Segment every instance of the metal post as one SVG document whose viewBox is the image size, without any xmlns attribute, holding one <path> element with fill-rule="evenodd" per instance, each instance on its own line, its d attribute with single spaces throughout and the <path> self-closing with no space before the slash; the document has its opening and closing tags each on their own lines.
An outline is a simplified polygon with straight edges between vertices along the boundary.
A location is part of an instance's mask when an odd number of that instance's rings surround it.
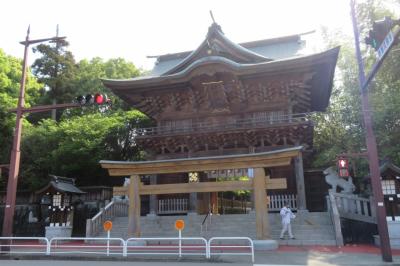
<svg viewBox="0 0 400 266">
<path fill-rule="evenodd" d="M 123 244 L 123 257 L 127 257 L 127 248 L 128 250 L 127 245 L 128 244 L 127 241 L 124 241 Z"/>
<path fill-rule="evenodd" d="M 50 255 L 51 253 L 50 254 L 51 249 L 51 245 L 49 240 L 46 238 L 45 237 L 46 243 L 46 255 Z"/>
<path fill-rule="evenodd" d="M 183 257 L 182 256 L 182 248 L 181 235 L 181 231 L 183 230 L 178 230 L 179 232 L 179 258 Z"/>
<path fill-rule="evenodd" d="M 107 239 L 108 237 L 107 242 L 107 256 L 109 256 L 109 246 L 110 242 L 109 244 L 110 239 L 109 241 L 110 237 L 110 231 L 112 230 L 108 230 L 107 233 Z"/>
<path fill-rule="evenodd" d="M 366 135 L 366 141 L 372 189 L 375 200 L 374 206 L 376 209 L 378 230 L 380 238 L 380 244 L 383 261 L 392 262 L 392 256 L 390 244 L 386 219 L 386 213 L 384 205 L 383 194 L 381 184 L 379 166 L 376 141 L 372 126 L 371 112 L 368 97 L 368 92 L 367 90 L 368 84 L 365 84 L 365 74 L 363 61 L 361 55 L 361 51 L 359 41 L 359 33 L 355 13 L 355 0 L 351 0 L 351 13 L 355 42 L 356 53 L 359 71 L 359 84 L 361 92 L 362 110 Z"/>
</svg>

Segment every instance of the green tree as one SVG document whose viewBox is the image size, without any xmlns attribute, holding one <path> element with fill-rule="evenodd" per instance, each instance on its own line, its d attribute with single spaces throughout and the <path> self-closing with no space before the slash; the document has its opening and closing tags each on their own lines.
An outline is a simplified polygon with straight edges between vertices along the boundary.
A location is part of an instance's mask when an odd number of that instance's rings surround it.
<svg viewBox="0 0 400 266">
<path fill-rule="evenodd" d="M 137 69 L 134 64 L 121 58 L 111 59 L 105 61 L 97 56 L 89 61 L 85 59 L 80 61 L 77 65 L 78 72 L 73 81 L 72 82 L 75 89 L 76 95 L 85 95 L 89 93 L 98 93 L 96 92 L 105 93 L 112 101 L 113 105 L 112 109 L 118 111 L 119 109 L 128 110 L 130 109 L 128 105 L 119 98 L 114 96 L 112 92 L 102 84 L 101 80 L 102 78 L 115 79 L 121 79 L 137 77 L 141 74 L 141 70 Z M 64 113 L 66 117 L 70 117 L 74 115 L 82 115 L 82 113 L 90 113 L 97 112 L 98 108 L 86 108 L 83 110 L 69 110 L 69 112 Z"/>
<path fill-rule="evenodd" d="M 11 113 L 9 110 L 17 107 L 22 70 L 22 61 L 14 57 L 5 54 L 3 50 L 0 49 L 0 163 L 8 164 L 12 142 L 13 131 L 15 126 L 15 114 Z M 39 93 L 41 86 L 30 72 L 28 72 L 26 86 L 25 105 L 28 106 L 38 101 L 40 95 Z M 24 120 L 24 127 L 30 126 L 28 122 Z"/>
<path fill-rule="evenodd" d="M 104 111 L 101 107 L 93 106 L 85 106 L 81 108 L 74 108 L 65 110 L 61 119 L 57 122 L 41 118 L 35 127 L 31 128 L 29 132 L 25 132 L 22 144 L 22 186 L 33 188 L 38 188 L 47 182 L 49 174 L 63 175 L 77 178 L 78 184 L 111 184 L 107 173 L 99 167 L 99 160 L 107 158 L 118 160 L 139 160 L 142 155 L 135 142 L 136 128 L 148 125 L 148 118 L 137 111 L 122 111 L 130 109 L 128 107 L 122 108 L 122 102 L 116 97 L 111 94 L 109 90 L 102 85 L 100 78 L 131 78 L 139 75 L 140 71 L 133 64 L 122 59 L 112 59 L 105 61 L 99 57 L 91 60 L 82 60 L 75 65 L 77 70 L 70 79 L 63 79 L 63 87 L 68 88 L 74 88 L 73 94 L 69 92 L 69 96 L 64 98 L 63 102 L 70 102 L 78 95 L 99 92 L 108 94 L 113 100 L 112 110 Z M 53 60 L 49 66 L 53 66 Z M 50 77 L 48 81 L 54 81 Z"/>
<path fill-rule="evenodd" d="M 327 47 L 341 45 L 341 51 L 337 66 L 335 84 L 327 112 L 315 115 L 316 122 L 314 144 L 315 155 L 314 166 L 328 166 L 334 164 L 336 156 L 343 152 L 359 152 L 365 149 L 365 137 L 358 80 L 358 68 L 354 51 L 354 41 L 352 36 L 345 36 L 343 33 L 332 33 L 326 34 Z M 400 133 L 399 119 L 398 114 L 400 113 L 399 74 L 398 70 L 399 64 L 399 53 L 392 51 L 369 88 L 369 92 L 374 126 L 380 158 L 389 157 L 396 163 L 400 163 L 400 146 L 397 140 Z M 382 1 L 366 1 L 357 6 L 358 18 L 362 34 L 361 39 L 366 35 L 374 20 L 380 19 L 387 15 L 392 15 L 383 8 Z M 369 68 L 376 60 L 374 50 L 362 44 L 365 63 Z M 357 159 L 357 172 L 361 175 L 367 174 L 366 159 Z"/>
<path fill-rule="evenodd" d="M 48 174 L 54 174 L 76 178 L 79 185 L 111 185 L 112 181 L 104 169 L 100 168 L 99 161 L 103 159 L 122 160 L 140 160 L 142 155 L 135 142 L 136 128 L 146 126 L 150 120 L 138 111 L 128 111 L 126 112 L 117 112 L 110 114 L 104 114 L 100 113 L 77 116 L 67 120 L 63 120 L 58 123 L 52 120 L 43 120 L 36 127 L 32 127 L 24 136 L 22 146 L 22 174 L 23 178 L 22 186 L 34 189 L 43 186 L 48 180 Z"/>
<path fill-rule="evenodd" d="M 45 89 L 42 103 L 50 103 L 54 104 L 66 102 L 70 102 L 73 98 L 75 94 L 75 88 L 72 86 L 74 78 L 76 74 L 76 64 L 72 53 L 66 50 L 69 44 L 64 40 L 60 40 L 56 42 L 48 44 L 40 44 L 32 50 L 43 55 L 40 58 L 36 59 L 32 66 L 33 72 L 38 78 L 39 81 L 45 84 Z M 57 118 L 57 114 L 56 110 L 52 110 L 52 117 L 55 121 Z"/>
</svg>

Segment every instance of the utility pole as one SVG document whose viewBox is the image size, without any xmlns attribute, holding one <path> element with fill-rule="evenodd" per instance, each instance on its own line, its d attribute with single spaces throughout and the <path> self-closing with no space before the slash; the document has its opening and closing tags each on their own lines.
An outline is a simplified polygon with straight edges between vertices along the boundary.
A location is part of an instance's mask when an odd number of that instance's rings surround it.
<svg viewBox="0 0 400 266">
<path fill-rule="evenodd" d="M 25 103 L 24 99 L 25 91 L 26 76 L 27 60 L 29 43 L 30 25 L 27 31 L 26 39 L 25 40 L 24 55 L 22 71 L 22 76 L 20 84 L 20 89 L 18 102 L 16 116 L 16 125 L 14 133 L 13 141 L 13 145 L 11 154 L 8 183 L 7 186 L 6 202 L 5 206 L 3 226 L 2 231 L 3 231 L 2 235 L 7 237 L 12 236 L 13 218 L 14 216 L 17 182 L 19 172 L 20 156 L 20 147 L 22 124 L 22 109 Z"/>
<path fill-rule="evenodd" d="M 56 83 L 49 89 L 53 91 L 52 95 L 53 94 L 52 104 L 56 106 L 57 102 L 54 92 L 58 90 L 57 86 L 58 84 L 58 82 L 54 82 Z M 56 60 L 55 71 L 54 73 L 56 80 L 58 76 L 58 67 L 59 69 L 58 57 L 56 57 Z M 57 109 L 52 109 L 51 112 L 52 119 L 55 121 L 57 121 Z M 57 55 L 58 54 L 60 54 L 60 47 L 59 42 L 56 42 L 56 47 L 55 47 Z M 59 37 L 59 26 L 57 23 L 56 33 L 56 37 Z"/>
<path fill-rule="evenodd" d="M 85 105 L 88 106 L 93 104 L 98 105 L 110 105 L 111 101 L 105 94 L 97 93 L 95 95 L 89 94 L 85 96 L 78 96 L 75 103 L 70 103 L 46 105 L 37 106 L 26 108 L 24 106 L 25 85 L 26 81 L 27 61 L 28 49 L 29 45 L 49 41 L 59 42 L 67 37 L 58 37 L 58 26 L 56 37 L 43 39 L 31 40 L 29 39 L 30 27 L 28 27 L 27 35 L 25 41 L 21 42 L 25 47 L 24 54 L 22 74 L 18 103 L 17 108 L 8 111 L 16 113 L 16 125 L 14 133 L 13 143 L 10 161 L 8 182 L 7 186 L 6 203 L 4 215 L 2 235 L 4 237 L 11 237 L 13 230 L 13 221 L 15 210 L 16 194 L 17 190 L 18 178 L 20 163 L 20 147 L 22 131 L 22 118 L 25 113 L 32 113 L 45 112 L 51 110 L 70 108 L 78 108 Z M 10 249 L 9 240 L 5 240 L 1 248 L 4 252 Z M 9 165 L 0 165 L 1 168 Z"/>
<path fill-rule="evenodd" d="M 371 182 L 373 194 L 375 200 L 373 204 L 376 210 L 378 230 L 380 241 L 381 252 L 383 261 L 392 262 L 392 254 L 391 250 L 386 217 L 380 174 L 376 139 L 373 131 L 372 122 L 372 111 L 369 103 L 368 94 L 368 85 L 378 70 L 393 44 L 393 40 L 399 35 L 399 29 L 395 33 L 391 43 L 389 43 L 376 63 L 375 63 L 367 77 L 365 75 L 365 69 L 361 54 L 359 39 L 359 32 L 355 12 L 355 0 L 351 0 L 351 13 L 355 43 L 356 55 L 358 63 L 359 73 L 359 84 L 361 96 L 362 107 L 362 111 L 365 129 L 365 134 Z"/>
<path fill-rule="evenodd" d="M 24 54 L 22 70 L 22 75 L 19 94 L 18 103 L 16 110 L 16 123 L 13 140 L 13 144 L 11 154 L 7 190 L 2 233 L 3 237 L 12 237 L 14 215 L 15 209 L 16 195 L 18 180 L 20 161 L 20 148 L 22 128 L 22 120 L 25 109 L 24 107 L 25 103 L 24 96 L 25 98 L 25 89 L 27 69 L 28 49 L 29 45 L 49 41 L 57 41 L 67 38 L 65 37 L 56 37 L 43 39 L 31 40 L 29 39 L 30 29 L 29 25 L 25 41 L 21 42 L 24 46 Z M 1 248 L 10 248 L 5 246 L 4 246 Z"/>
</svg>

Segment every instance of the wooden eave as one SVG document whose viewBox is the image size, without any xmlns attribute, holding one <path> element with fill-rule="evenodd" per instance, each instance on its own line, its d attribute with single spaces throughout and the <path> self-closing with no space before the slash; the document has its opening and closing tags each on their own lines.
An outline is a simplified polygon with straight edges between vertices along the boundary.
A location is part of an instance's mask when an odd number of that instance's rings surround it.
<svg viewBox="0 0 400 266">
<path fill-rule="evenodd" d="M 336 65 L 337 58 L 340 48 L 341 47 L 335 47 L 335 48 L 316 54 L 305 56 L 296 57 L 268 62 L 253 64 L 239 64 L 229 59 L 218 56 L 211 56 L 205 57 L 193 63 L 185 69 L 180 72 L 166 76 L 156 76 L 142 77 L 130 79 L 101 79 L 104 85 L 114 91 L 123 90 L 143 92 L 144 91 L 148 92 L 154 90 L 162 89 L 170 87 L 180 83 L 188 82 L 192 77 L 190 74 L 195 70 L 199 68 L 203 68 L 215 66 L 211 71 L 218 72 L 223 71 L 223 69 L 231 71 L 237 75 L 272 74 L 281 74 L 297 72 L 303 69 L 308 69 L 323 64 L 333 65 L 333 70 Z"/>
<path fill-rule="evenodd" d="M 243 168 L 257 168 L 289 165 L 292 158 L 298 156 L 303 147 L 298 145 L 297 147 L 277 150 L 268 152 L 250 154 L 207 157 L 191 158 L 166 160 L 130 162 L 116 161 L 110 161 L 104 160 L 100 161 L 101 167 L 108 170 L 110 176 L 123 176 L 136 175 L 157 174 L 174 173 L 189 172 L 206 171 Z"/>
<path fill-rule="evenodd" d="M 212 56 L 204 57 L 194 62 L 181 72 L 165 76 L 151 77 L 121 80 L 111 80 L 103 79 L 103 84 L 128 103 L 135 107 L 137 103 L 132 100 L 131 96 L 137 95 L 143 93 L 152 93 L 156 94 L 163 90 L 175 89 L 180 87 L 184 89 L 188 87 L 187 84 L 190 83 L 191 79 L 203 73 L 208 75 L 212 75 L 216 73 L 227 72 L 232 73 L 240 78 L 249 78 L 257 76 L 270 76 L 283 75 L 293 73 L 315 73 L 311 82 L 311 101 L 312 111 L 324 111 L 328 105 L 331 93 L 335 68 L 340 47 L 337 47 L 321 53 L 311 55 L 287 59 L 253 64 L 239 64 L 223 57 L 217 56 Z"/>
<path fill-rule="evenodd" d="M 58 183 L 54 181 L 50 181 L 46 186 L 36 191 L 35 194 L 40 194 L 45 192 L 51 189 L 53 189 L 56 191 L 62 192 L 65 193 L 78 194 L 82 194 L 87 193 L 82 191 L 74 185 L 65 183 Z"/>
<path fill-rule="evenodd" d="M 400 175 L 400 167 L 399 167 L 395 165 L 391 162 L 386 162 L 382 165 L 381 165 L 379 169 L 380 169 L 380 173 L 382 174 L 386 171 L 388 170 L 392 170 L 396 175 Z"/>
</svg>

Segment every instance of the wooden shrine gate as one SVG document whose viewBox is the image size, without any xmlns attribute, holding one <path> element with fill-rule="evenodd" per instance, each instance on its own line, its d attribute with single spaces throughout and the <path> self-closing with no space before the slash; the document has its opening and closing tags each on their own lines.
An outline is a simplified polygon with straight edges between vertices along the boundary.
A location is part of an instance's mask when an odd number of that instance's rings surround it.
<svg viewBox="0 0 400 266">
<path fill-rule="evenodd" d="M 114 190 L 114 195 L 129 195 L 128 230 L 128 236 L 133 237 L 140 237 L 140 195 L 146 195 L 167 194 L 201 192 L 211 192 L 245 190 L 254 190 L 254 201 L 256 216 L 256 231 L 257 239 L 270 239 L 270 235 L 267 204 L 267 189 L 284 189 L 287 187 L 286 178 L 277 178 L 271 179 L 266 177 L 264 168 L 290 165 L 292 158 L 296 158 L 301 152 L 302 146 L 292 148 L 284 149 L 268 152 L 240 155 L 192 158 L 169 160 L 149 161 L 131 162 L 109 161 L 102 160 L 100 163 L 104 169 L 108 169 L 110 176 L 130 176 L 130 183 L 128 187 L 119 187 Z M 247 181 L 200 182 L 196 183 L 188 183 L 144 185 L 140 182 L 140 175 L 193 172 L 233 169 L 241 169 L 244 168 L 254 168 L 254 177 Z"/>
</svg>

